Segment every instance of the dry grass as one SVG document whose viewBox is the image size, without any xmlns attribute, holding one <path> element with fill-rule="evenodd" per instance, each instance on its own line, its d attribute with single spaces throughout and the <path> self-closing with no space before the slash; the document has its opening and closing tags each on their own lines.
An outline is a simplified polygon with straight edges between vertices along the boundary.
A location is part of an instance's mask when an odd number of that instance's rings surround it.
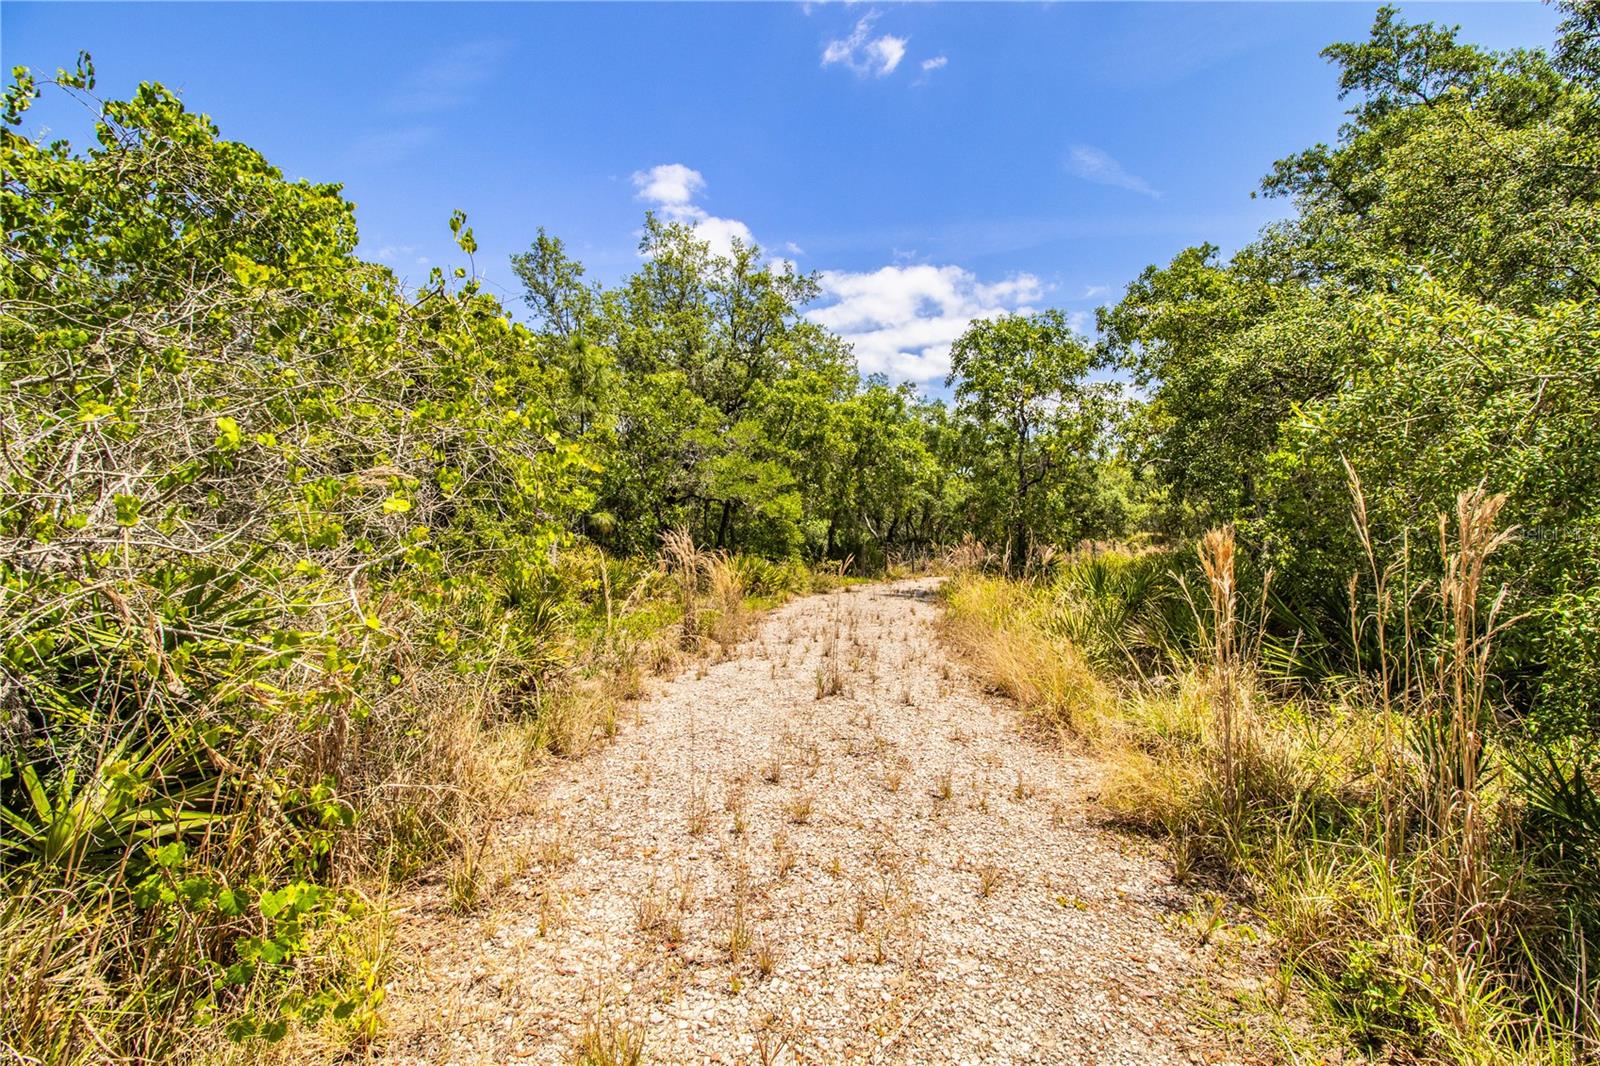
<svg viewBox="0 0 1600 1066">
<path fill-rule="evenodd" d="M 697 647 L 700 638 L 699 615 L 701 579 L 707 562 L 707 555 L 697 548 L 687 528 L 670 529 L 662 534 L 663 545 L 660 560 L 661 569 L 674 577 L 680 613 L 680 642 L 685 647 Z"/>
<path fill-rule="evenodd" d="M 1054 727 L 1061 727 L 1083 736 L 1098 732 L 1114 694 L 1073 645 L 1063 643 L 1048 628 L 1040 603 L 1029 595 L 1027 587 L 991 578 L 971 577 L 954 581 L 947 591 L 949 608 L 943 634 L 992 689 L 1016 701 L 1023 710 Z"/>
<path fill-rule="evenodd" d="M 573 1060 L 574 1066 L 644 1066 L 645 1030 L 630 1020 L 620 1020 L 608 1017 L 602 1009 L 598 1009 L 586 1023 Z"/>
<path fill-rule="evenodd" d="M 1208 607 L 1202 622 L 1203 643 L 1209 645 L 1211 655 L 1208 670 L 1213 716 L 1212 730 L 1218 764 L 1216 775 L 1225 812 L 1236 832 L 1246 798 L 1243 777 L 1245 764 L 1252 752 L 1251 698 L 1253 687 L 1246 675 L 1245 653 L 1242 644 L 1234 533 L 1231 525 L 1209 531 L 1199 541 L 1198 554 L 1207 583 Z"/>
<path fill-rule="evenodd" d="M 755 945 L 753 959 L 756 970 L 762 977 L 770 977 L 776 969 L 778 959 L 776 948 L 771 939 L 763 935 L 757 938 Z"/>
<path fill-rule="evenodd" d="M 691 786 L 690 792 L 685 802 L 685 825 L 691 836 L 700 836 L 710 827 L 712 809 L 707 790 L 701 785 Z"/>
<path fill-rule="evenodd" d="M 845 690 L 844 673 L 836 656 L 830 652 L 825 652 L 823 663 L 817 667 L 814 674 L 815 686 L 815 699 L 821 700 L 831 696 L 843 694 Z"/>
<path fill-rule="evenodd" d="M 709 634 L 724 658 L 747 637 L 752 627 L 753 615 L 745 603 L 746 591 L 743 578 L 728 553 L 722 552 L 711 556 L 706 565 L 708 597 L 715 611 Z"/>
<path fill-rule="evenodd" d="M 660 571 L 672 577 L 680 614 L 680 646 L 698 651 L 707 640 L 716 646 L 719 658 L 724 658 L 749 635 L 754 617 L 746 601 L 748 591 L 736 560 L 726 551 L 710 551 L 697 547 L 686 528 L 664 532 L 659 564 Z"/>
<path fill-rule="evenodd" d="M 790 822 L 797 825 L 804 825 L 810 821 L 814 812 L 814 799 L 810 792 L 804 791 L 797 791 L 791 795 L 784 805 L 785 814 Z"/>
</svg>

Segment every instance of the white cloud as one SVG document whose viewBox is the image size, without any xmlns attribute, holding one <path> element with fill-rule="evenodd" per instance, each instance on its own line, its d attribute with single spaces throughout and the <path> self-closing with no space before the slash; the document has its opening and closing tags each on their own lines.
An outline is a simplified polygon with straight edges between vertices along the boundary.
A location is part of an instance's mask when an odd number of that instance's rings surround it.
<svg viewBox="0 0 1600 1066">
<path fill-rule="evenodd" d="M 705 181 L 700 172 L 679 163 L 657 165 L 646 171 L 636 172 L 632 179 L 638 191 L 639 198 L 659 205 L 663 211 L 675 208 L 680 209 L 689 205 L 697 193 L 704 189 Z"/>
<path fill-rule="evenodd" d="M 888 35 L 884 35 L 868 43 L 866 47 L 867 54 L 877 66 L 877 74 L 882 77 L 892 72 L 902 60 L 905 54 L 907 39 Z"/>
<path fill-rule="evenodd" d="M 731 254 L 735 240 L 746 247 L 756 243 L 753 234 L 747 225 L 738 220 L 707 216 L 703 216 L 692 222 L 696 236 L 709 244 L 714 254 L 725 256 Z"/>
<path fill-rule="evenodd" d="M 730 253 L 735 239 L 746 246 L 756 243 L 752 231 L 742 221 L 714 216 L 692 201 L 707 187 L 702 173 L 680 163 L 658 165 L 632 175 L 638 198 L 647 203 L 669 220 L 691 226 L 699 239 L 709 243 L 714 254 L 725 255 Z"/>
<path fill-rule="evenodd" d="M 1131 173 L 1119 162 L 1103 150 L 1087 145 L 1078 145 L 1071 148 L 1066 159 L 1066 170 L 1075 176 L 1087 181 L 1121 188 L 1158 199 L 1161 194 L 1144 179 Z"/>
<path fill-rule="evenodd" d="M 849 37 L 829 41 L 823 51 L 821 65 L 825 67 L 840 63 L 860 76 L 884 77 L 893 72 L 904 58 L 908 39 L 887 34 L 871 37 L 872 26 L 878 15 L 874 12 L 859 18 Z"/>
<path fill-rule="evenodd" d="M 1083 293 L 1080 299 L 1088 300 L 1095 299 L 1112 294 L 1112 286 L 1108 285 L 1094 284 L 1096 285 L 1086 285 Z"/>
<path fill-rule="evenodd" d="M 1031 313 L 1031 303 L 1043 297 L 1045 286 L 1035 275 L 1020 274 L 992 283 L 982 283 L 973 273 L 953 265 L 925 265 L 887 266 L 871 272 L 823 271 L 819 277 L 825 304 L 808 310 L 807 318 L 849 340 L 863 373 L 883 373 L 896 380 L 926 384 L 941 380 L 950 370 L 950 348 L 973 320 L 1011 313 Z"/>
<path fill-rule="evenodd" d="M 940 55 L 922 61 L 920 65 L 923 72 L 928 73 L 942 68 L 946 66 L 948 62 L 948 57 L 944 55 Z"/>
</svg>

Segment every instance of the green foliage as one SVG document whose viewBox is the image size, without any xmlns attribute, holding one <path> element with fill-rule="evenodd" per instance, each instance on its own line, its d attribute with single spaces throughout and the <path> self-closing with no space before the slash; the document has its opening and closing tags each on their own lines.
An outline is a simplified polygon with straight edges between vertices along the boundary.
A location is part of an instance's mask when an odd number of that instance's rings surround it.
<svg viewBox="0 0 1600 1066">
<path fill-rule="evenodd" d="M 690 227 L 649 217 L 640 246 L 642 269 L 613 290 L 582 284 L 583 268 L 568 258 L 560 241 L 541 232 L 528 252 L 512 258 L 534 316 L 544 330 L 539 349 L 540 381 L 568 431 L 584 442 L 600 467 L 596 521 L 583 521 L 584 533 L 620 554 L 653 550 L 666 530 L 686 527 L 702 543 L 779 558 L 854 558 L 879 567 L 891 552 L 932 544 L 948 529 L 936 444 L 943 408 L 918 402 L 911 390 L 857 377 L 847 347 L 799 313 L 819 291 L 813 278 L 765 265 L 759 248 L 736 245 L 728 255 L 715 255 Z"/>
<path fill-rule="evenodd" d="M 1015 568 L 1025 564 L 1036 545 L 1076 540 L 1107 528 L 1083 503 L 1093 490 L 1112 408 L 1110 387 L 1086 382 L 1091 353 L 1058 310 L 1028 316 L 1012 316 L 974 323 L 952 348 L 949 383 L 955 386 L 961 440 L 958 463 L 970 486 L 965 529 L 1006 545 L 1005 556 Z"/>
<path fill-rule="evenodd" d="M 1273 721 L 1273 748 L 1337 778 L 1366 763 L 1329 742 L 1367 716 L 1384 731 L 1359 743 L 1391 752 L 1371 764 L 1379 799 L 1357 788 L 1318 806 L 1314 835 L 1295 821 L 1308 799 L 1301 789 L 1272 850 L 1240 865 L 1270 872 L 1268 899 L 1292 962 L 1361 1040 L 1466 1062 L 1579 1056 L 1591 1035 L 1589 958 L 1600 935 L 1593 734 L 1600 725 L 1600 599 L 1600 319 L 1600 106 L 1594 69 L 1594 4 L 1570 4 L 1554 52 L 1488 53 L 1460 41 L 1452 28 L 1406 24 L 1394 9 L 1380 9 L 1368 40 L 1328 48 L 1353 109 L 1337 140 L 1279 161 L 1263 191 L 1293 198 L 1295 213 L 1224 263 L 1205 245 L 1148 270 L 1101 316 L 1105 355 L 1130 371 L 1146 395 L 1124 432 L 1158 484 L 1155 520 L 1172 537 L 1234 522 L 1249 553 L 1245 587 L 1264 606 L 1263 667 L 1340 696 L 1306 743 Z M 1516 528 L 1464 599 L 1444 516 L 1475 486 L 1507 494 L 1499 523 Z M 1074 639 L 1101 649 L 1107 632 L 1138 632 L 1137 588 L 1078 580 L 1063 601 Z M 1475 839 L 1457 826 L 1464 794 L 1484 789 L 1485 822 Z M 1475 899 L 1450 888 L 1455 849 L 1473 856 Z M 1459 643 L 1476 611 L 1499 620 L 1491 639 Z M 1458 694 L 1482 684 L 1478 702 L 1441 697 L 1452 669 Z M 1400 706 L 1410 717 L 1399 743 L 1389 717 Z M 1420 841 L 1394 826 L 1421 817 Z M 1450 597 L 1465 614 L 1424 609 Z M 1458 797 L 1429 813 L 1429 792 Z"/>
<path fill-rule="evenodd" d="M 1506 518 L 1520 529 L 1520 540 L 1498 558 L 1490 580 L 1509 586 L 1509 611 L 1530 615 L 1498 649 L 1496 667 L 1513 713 L 1542 734 L 1592 730 L 1600 723 L 1587 618 L 1586 591 L 1600 582 L 1600 436 L 1600 325 L 1593 310 L 1600 277 L 1600 141 L 1594 80 L 1582 61 L 1587 8 L 1578 6 L 1555 52 L 1487 53 L 1459 41 L 1453 29 L 1404 23 L 1392 8 L 1380 11 L 1368 40 L 1327 49 L 1356 105 L 1335 146 L 1321 145 L 1279 163 L 1263 188 L 1295 199 L 1297 214 L 1223 264 L 1210 246 L 1184 251 L 1165 268 L 1150 268 L 1102 318 L 1107 354 L 1129 368 L 1150 398 L 1134 413 L 1130 435 L 1164 491 L 1161 525 L 1170 534 L 1191 535 L 1211 524 L 1236 521 L 1261 570 L 1273 569 L 1279 646 L 1307 648 L 1336 670 L 1374 659 L 1373 634 L 1351 638 L 1343 586 L 1369 564 L 1349 517 L 1350 477 L 1360 479 L 1375 545 L 1390 558 L 1432 542 L 1457 493 L 1480 483 L 1509 495 Z M 1420 568 L 1403 576 L 1413 587 L 1437 577 L 1437 555 L 1419 551 Z"/>
<path fill-rule="evenodd" d="M 1098 667 L 1128 671 L 1145 677 L 1165 675 L 1190 660 L 1199 642 L 1195 613 L 1185 595 L 1185 578 L 1193 581 L 1193 558 L 1180 560 L 1167 551 L 1134 551 L 1114 548 L 1073 554 L 1055 569 L 1050 587 L 1054 618 L 1061 635 L 1083 650 Z M 1189 563 L 1190 574 L 1184 574 L 1184 562 Z"/>
<path fill-rule="evenodd" d="M 18 900 L 60 890 L 106 910 L 128 955 L 111 959 L 101 995 L 80 1007 L 119 1054 L 164 1058 L 184 1040 L 183 1026 L 144 1028 L 116 990 L 180 1019 L 226 1013 L 240 1031 L 275 1037 L 290 1021 L 349 1016 L 362 1006 L 306 980 L 303 951 L 354 905 L 336 882 L 342 843 L 355 829 L 357 792 L 399 749 L 381 738 L 397 705 L 396 679 L 416 672 L 419 655 L 469 669 L 500 670 L 444 649 L 478 646 L 459 637 L 461 593 L 499 582 L 498 559 L 553 560 L 588 501 L 593 462 L 521 388 L 537 342 L 471 280 L 453 286 L 440 272 L 410 298 L 386 269 L 356 259 L 353 209 L 334 186 L 293 182 L 158 86 L 143 85 L 131 101 L 97 102 L 87 64 L 53 83 L 98 110 L 97 142 L 85 155 L 0 130 L 7 255 L 0 263 L 1 434 L 7 442 L 0 496 L 0 867 Z M 525 646 L 550 636 L 519 610 L 480 621 L 516 633 Z M 84 1037 L 71 1017 L 41 1023 L 40 1047 Z M 21 77 L 7 102 L 14 125 L 38 86 Z M 464 253 L 476 246 L 460 215 L 450 222 Z M 36 1000 L 6 1012 L 8 1017 L 49 1017 Z"/>
</svg>

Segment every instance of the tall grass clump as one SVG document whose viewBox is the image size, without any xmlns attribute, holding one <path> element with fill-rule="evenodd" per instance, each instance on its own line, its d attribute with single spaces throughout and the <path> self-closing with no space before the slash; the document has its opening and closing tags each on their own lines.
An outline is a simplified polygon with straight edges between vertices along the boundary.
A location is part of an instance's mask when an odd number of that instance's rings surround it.
<svg viewBox="0 0 1600 1066">
<path fill-rule="evenodd" d="M 754 619 L 747 602 L 752 592 L 770 602 L 799 589 L 805 583 L 794 565 L 775 564 L 765 560 L 735 556 L 726 551 L 698 548 L 687 528 L 681 527 L 664 532 L 659 560 L 661 571 L 672 576 L 679 613 L 680 646 L 698 651 L 712 644 L 724 657 L 747 636 Z"/>
<path fill-rule="evenodd" d="M 1225 815 L 1231 825 L 1237 826 L 1247 799 L 1244 782 L 1245 766 L 1254 751 L 1251 715 L 1252 680 L 1247 676 L 1239 610 L 1234 531 L 1227 526 L 1207 532 L 1199 542 L 1198 551 L 1209 603 L 1209 621 L 1200 623 L 1211 655 L 1207 667 L 1208 694 L 1213 713 L 1212 732 L 1217 760 L 1216 776 L 1219 783 Z"/>
</svg>

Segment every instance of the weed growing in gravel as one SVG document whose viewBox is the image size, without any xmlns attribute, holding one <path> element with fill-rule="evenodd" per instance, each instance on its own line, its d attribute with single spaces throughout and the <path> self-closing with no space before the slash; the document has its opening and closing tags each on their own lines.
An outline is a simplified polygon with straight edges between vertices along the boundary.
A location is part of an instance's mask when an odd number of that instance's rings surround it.
<svg viewBox="0 0 1600 1066">
<path fill-rule="evenodd" d="M 676 899 L 659 888 L 653 878 L 645 893 L 635 900 L 635 912 L 636 926 L 641 932 L 655 936 L 669 945 L 681 944 L 684 939 L 682 918 L 688 908 L 684 896 L 680 894 Z"/>
<path fill-rule="evenodd" d="M 763 934 L 756 940 L 753 959 L 757 972 L 763 977 L 770 977 L 775 970 L 777 962 L 776 950 L 767 935 Z"/>
<path fill-rule="evenodd" d="M 644 1062 L 645 1033 L 643 1028 L 628 1020 L 619 1020 L 606 1017 L 603 1008 L 597 1010 L 585 1025 L 574 1060 L 574 1066 L 641 1066 Z"/>
<path fill-rule="evenodd" d="M 704 790 L 697 786 L 691 786 L 690 793 L 686 803 L 686 827 L 691 835 L 698 836 L 704 833 L 710 824 L 711 808 L 709 798 Z"/>
<path fill-rule="evenodd" d="M 773 841 L 774 868 L 775 876 L 778 880 L 785 880 L 796 864 L 796 855 L 789 843 L 788 837 L 786 832 L 779 830 Z"/>
<path fill-rule="evenodd" d="M 475 845 L 466 848 L 452 858 L 446 878 L 447 900 L 452 911 L 458 914 L 466 914 L 476 909 L 483 901 L 485 882 L 483 860 L 488 841 L 488 826 Z"/>
<path fill-rule="evenodd" d="M 653 880 L 645 893 L 635 900 L 635 927 L 642 932 L 655 933 L 666 927 L 669 903 L 658 894 L 656 885 Z"/>
<path fill-rule="evenodd" d="M 864 932 L 867 926 L 870 913 L 870 900 L 867 894 L 863 891 L 856 896 L 851 914 L 851 928 L 855 933 L 860 934 Z"/>
<path fill-rule="evenodd" d="M 831 696 L 842 694 L 845 690 L 844 675 L 836 658 L 829 654 L 821 665 L 814 671 L 816 695 L 816 699 L 821 700 Z"/>
<path fill-rule="evenodd" d="M 545 937 L 563 924 L 566 911 L 566 901 L 564 896 L 547 884 L 541 886 L 537 891 L 536 901 L 537 913 L 537 929 L 539 937 Z"/>
<path fill-rule="evenodd" d="M 741 886 L 734 891 L 723 946 L 730 964 L 737 967 L 752 944 L 753 933 L 748 920 L 748 891 Z"/>
<path fill-rule="evenodd" d="M 536 847 L 536 854 L 541 869 L 547 874 L 561 870 L 573 861 L 575 856 L 571 839 L 564 822 L 559 816 L 555 816 L 543 832 Z"/>
<path fill-rule="evenodd" d="M 1221 894 L 1214 892 L 1204 892 L 1196 901 L 1190 915 L 1197 934 L 1198 942 L 1201 946 L 1207 945 L 1226 924 L 1225 899 Z"/>
<path fill-rule="evenodd" d="M 743 785 L 737 784 L 729 788 L 724 801 L 724 811 L 732 816 L 731 832 L 737 836 L 742 836 L 747 831 L 746 800 Z"/>
<path fill-rule="evenodd" d="M 762 780 L 769 784 L 777 784 L 781 782 L 783 775 L 783 763 L 781 754 L 778 750 L 774 749 L 763 764 L 761 772 Z"/>
<path fill-rule="evenodd" d="M 678 869 L 674 875 L 674 889 L 675 903 L 677 910 L 680 914 L 687 914 L 694 909 L 697 899 L 697 888 L 695 879 L 693 874 Z"/>
<path fill-rule="evenodd" d="M 788 818 L 793 824 L 802 825 L 806 824 L 812 819 L 814 803 L 812 795 L 808 792 L 798 791 L 791 795 L 785 806 L 785 811 Z"/>
<path fill-rule="evenodd" d="M 790 1034 L 775 1015 L 768 1013 L 759 1020 L 753 1033 L 759 1066 L 778 1066 L 785 1052 L 790 1049 Z"/>
</svg>

